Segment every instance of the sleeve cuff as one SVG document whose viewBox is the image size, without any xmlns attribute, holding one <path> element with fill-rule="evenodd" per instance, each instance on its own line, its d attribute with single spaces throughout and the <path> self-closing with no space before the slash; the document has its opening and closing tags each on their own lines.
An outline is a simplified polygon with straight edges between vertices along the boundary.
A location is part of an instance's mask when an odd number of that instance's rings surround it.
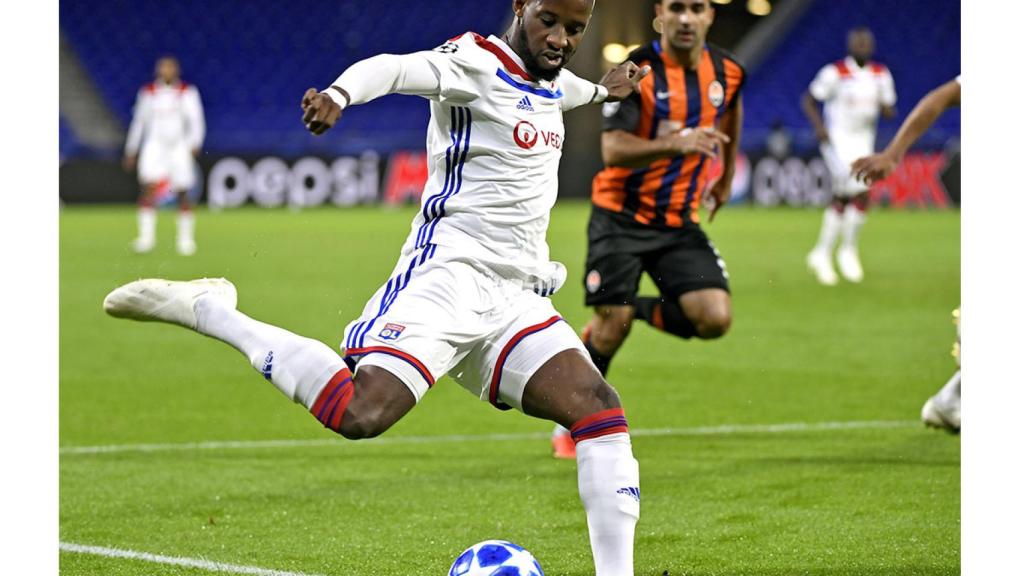
<svg viewBox="0 0 1024 576">
<path fill-rule="evenodd" d="M 606 101 L 609 95 L 608 89 L 604 86 L 600 84 L 595 84 L 595 92 L 593 97 L 590 103 L 602 103 Z"/>
<path fill-rule="evenodd" d="M 331 87 L 321 92 L 321 93 L 326 95 L 341 107 L 342 110 L 346 109 L 349 105 L 349 103 L 345 96 L 341 93 L 340 89 L 335 86 L 331 86 Z"/>
</svg>

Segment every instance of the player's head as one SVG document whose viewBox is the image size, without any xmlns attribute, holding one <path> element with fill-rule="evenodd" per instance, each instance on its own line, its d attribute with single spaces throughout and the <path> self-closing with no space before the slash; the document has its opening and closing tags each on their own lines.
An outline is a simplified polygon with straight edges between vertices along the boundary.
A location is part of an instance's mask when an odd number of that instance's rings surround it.
<svg viewBox="0 0 1024 576">
<path fill-rule="evenodd" d="M 569 61 L 580 43 L 593 11 L 595 0 L 513 0 L 515 18 L 509 38 L 515 51 L 523 60 L 529 73 L 542 79 L 553 80 Z"/>
<path fill-rule="evenodd" d="M 858 27 L 849 31 L 847 38 L 847 42 L 848 54 L 855 59 L 858 63 L 862 65 L 873 57 L 875 49 L 875 40 L 872 32 L 867 27 Z"/>
<path fill-rule="evenodd" d="M 714 19 L 714 10 L 709 0 L 655 0 L 655 29 L 660 31 L 662 44 L 667 44 L 680 51 L 689 51 L 698 46 L 703 46 L 709 29 Z"/>
<path fill-rule="evenodd" d="M 180 65 L 177 59 L 173 56 L 167 55 L 158 59 L 155 68 L 155 75 L 158 80 L 167 83 L 173 83 L 180 79 Z"/>
</svg>

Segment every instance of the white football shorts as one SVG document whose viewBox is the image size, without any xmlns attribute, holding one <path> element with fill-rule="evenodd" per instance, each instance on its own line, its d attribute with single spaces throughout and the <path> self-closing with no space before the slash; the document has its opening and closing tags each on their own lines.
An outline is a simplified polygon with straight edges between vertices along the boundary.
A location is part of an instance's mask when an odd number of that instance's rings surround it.
<svg viewBox="0 0 1024 576">
<path fill-rule="evenodd" d="M 834 196 L 844 198 L 855 196 L 868 190 L 870 186 L 852 176 L 852 165 L 857 159 L 874 154 L 873 137 L 837 137 L 833 135 L 830 142 L 825 143 L 820 146 L 822 157 L 830 172 L 832 183 L 832 192 Z"/>
<path fill-rule="evenodd" d="M 347 326 L 341 347 L 346 359 L 358 369 L 370 365 L 388 370 L 406 384 L 418 402 L 441 376 L 448 374 L 471 393 L 501 409 L 521 408 L 522 395 L 529 378 L 547 361 L 562 351 L 575 349 L 587 356 L 579 336 L 559 315 L 548 298 L 539 295 L 521 282 L 501 277 L 486 267 L 445 253 L 453 248 L 430 245 L 402 255 L 390 279 L 367 303 L 361 316 Z"/>
<path fill-rule="evenodd" d="M 143 142 L 138 161 L 138 174 L 140 182 L 144 185 L 150 185 L 159 183 L 165 180 L 169 181 L 171 188 L 178 191 L 191 189 L 195 184 L 195 160 L 186 142 L 167 143 L 156 140 Z"/>
</svg>

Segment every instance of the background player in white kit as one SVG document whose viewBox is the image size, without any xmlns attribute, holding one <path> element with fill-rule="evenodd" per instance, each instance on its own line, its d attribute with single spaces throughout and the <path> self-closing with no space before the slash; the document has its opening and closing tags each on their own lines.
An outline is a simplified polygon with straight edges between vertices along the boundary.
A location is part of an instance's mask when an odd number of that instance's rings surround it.
<svg viewBox="0 0 1024 576">
<path fill-rule="evenodd" d="M 393 93 L 418 95 L 430 100 L 431 118 L 427 136 L 429 174 L 421 205 L 391 278 L 368 302 L 361 317 L 347 326 L 342 357 L 323 344 L 249 318 L 235 309 L 238 294 L 226 279 L 183 282 L 144 279 L 119 288 L 106 298 L 104 308 L 113 316 L 174 323 L 224 341 L 242 352 L 253 366 L 289 398 L 306 406 L 321 423 L 351 440 L 379 435 L 410 411 L 436 381 L 447 373 L 473 394 L 501 409 L 513 408 L 569 427 L 577 444 L 578 486 L 587 516 L 597 576 L 632 576 L 633 537 L 640 506 L 639 469 L 632 453 L 627 422 L 617 394 L 594 367 L 573 329 L 559 317 L 548 297 L 565 282 L 565 267 L 549 260 L 545 237 L 550 211 L 557 197 L 557 173 L 564 133 L 562 113 L 578 106 L 629 97 L 648 70 L 628 62 L 610 71 L 598 86 L 562 69 L 575 50 L 590 19 L 595 0 L 513 0 L 515 19 L 503 38 L 464 34 L 431 51 L 399 56 L 383 54 L 352 65 L 325 93 L 310 89 L 303 98 L 304 123 L 316 135 L 332 127 L 345 108 Z"/>
<path fill-rule="evenodd" d="M 843 60 L 826 65 L 819 71 L 802 100 L 802 108 L 816 131 L 822 154 L 832 176 L 832 203 L 825 211 L 818 242 L 807 258 L 808 265 L 823 285 L 836 285 L 838 278 L 832 264 L 832 253 L 841 235 L 841 243 L 836 255 L 840 273 L 849 282 L 859 282 L 864 278 L 858 250 L 858 236 L 865 221 L 868 202 L 868 186 L 851 175 L 850 165 L 857 159 L 873 153 L 879 114 L 887 118 L 895 117 L 896 95 L 892 76 L 884 65 L 871 61 L 875 47 L 874 37 L 867 28 L 856 28 L 847 34 L 848 56 Z M 818 102 L 824 103 L 824 120 L 818 110 Z"/>
<path fill-rule="evenodd" d="M 195 160 L 201 149 L 205 133 L 205 124 L 200 96 L 197 88 L 180 80 L 180 64 L 174 57 L 164 56 L 156 62 L 156 79 L 139 90 L 126 143 L 124 161 L 125 169 L 130 171 L 137 166 L 141 192 L 138 204 L 138 235 L 133 244 L 135 250 L 140 253 L 152 250 L 156 243 L 156 205 L 158 188 L 168 186 L 177 196 L 179 210 L 177 220 L 177 251 L 183 255 L 192 255 L 196 249 L 194 233 L 194 216 L 187 193 L 195 184 L 196 165 Z"/>
</svg>

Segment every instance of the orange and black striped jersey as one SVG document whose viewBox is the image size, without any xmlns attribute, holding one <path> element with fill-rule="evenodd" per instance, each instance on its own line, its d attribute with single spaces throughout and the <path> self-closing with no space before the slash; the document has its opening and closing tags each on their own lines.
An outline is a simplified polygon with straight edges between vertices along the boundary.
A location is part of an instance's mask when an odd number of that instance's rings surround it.
<svg viewBox="0 0 1024 576">
<path fill-rule="evenodd" d="M 726 112 L 735 106 L 746 75 L 744 69 L 730 54 L 708 43 L 695 70 L 684 69 L 656 42 L 633 51 L 628 59 L 640 66 L 650 65 L 653 72 L 641 81 L 640 92 L 621 102 L 605 104 L 604 131 L 622 130 L 650 140 L 686 128 L 715 127 Z M 709 178 L 711 159 L 704 155 L 692 154 L 660 159 L 643 168 L 605 167 L 593 180 L 592 201 L 595 206 L 620 214 L 645 225 L 679 228 L 688 223 L 699 224 L 698 209 Z"/>
</svg>

